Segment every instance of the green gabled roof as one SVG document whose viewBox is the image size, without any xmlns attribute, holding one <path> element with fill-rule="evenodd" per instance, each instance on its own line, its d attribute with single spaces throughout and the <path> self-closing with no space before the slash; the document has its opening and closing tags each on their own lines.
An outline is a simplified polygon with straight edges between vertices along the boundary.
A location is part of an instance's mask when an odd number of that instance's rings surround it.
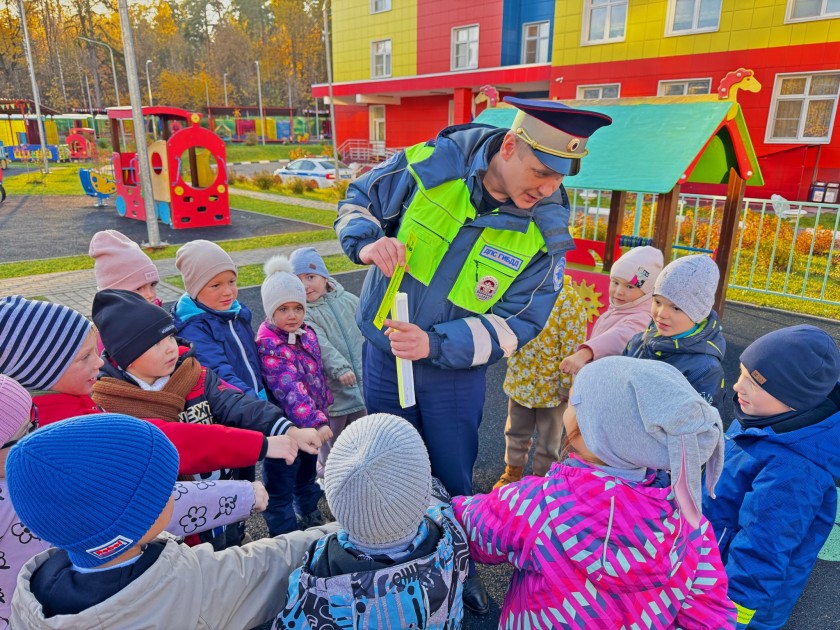
<svg viewBox="0 0 840 630">
<path fill-rule="evenodd" d="M 563 101 L 568 105 L 605 114 L 613 118 L 613 124 L 597 131 L 587 142 L 589 153 L 582 161 L 580 174 L 564 179 L 564 185 L 579 188 L 664 193 L 669 191 L 678 183 L 727 183 L 730 168 L 734 167 L 750 186 L 760 186 L 764 183 L 748 131 L 739 105 L 730 101 L 722 101 L 713 96 L 702 96 L 633 98 L 595 101 Z M 510 128 L 517 110 L 506 105 L 482 111 L 474 122 Z M 732 108 L 735 114 L 730 121 L 726 118 Z"/>
</svg>

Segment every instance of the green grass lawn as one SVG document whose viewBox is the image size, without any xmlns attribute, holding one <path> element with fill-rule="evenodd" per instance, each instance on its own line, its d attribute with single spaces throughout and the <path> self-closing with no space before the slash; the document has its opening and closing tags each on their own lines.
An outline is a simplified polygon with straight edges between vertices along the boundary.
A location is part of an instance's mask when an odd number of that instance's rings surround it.
<svg viewBox="0 0 840 630">
<path fill-rule="evenodd" d="M 50 164 L 50 174 L 43 175 L 35 165 L 30 172 L 4 176 L 3 184 L 9 196 L 20 195 L 85 195 L 79 177 L 79 169 L 88 166 L 80 164 Z"/>
<path fill-rule="evenodd" d="M 235 189 L 231 186 L 230 203 L 232 208 L 247 210 L 284 218 L 299 220 L 326 226 L 332 226 L 337 214 L 335 210 L 326 210 L 312 209 L 285 203 L 270 201 L 265 201 L 235 194 Z"/>
<path fill-rule="evenodd" d="M 294 149 L 304 149 L 308 155 L 321 156 L 324 150 L 324 145 L 313 144 L 309 145 L 299 145 L 291 144 L 287 145 L 277 144 L 267 144 L 264 146 L 260 144 L 250 146 L 239 143 L 226 143 L 227 162 L 233 162 L 267 160 L 272 160 L 289 159 L 290 152 Z"/>
</svg>

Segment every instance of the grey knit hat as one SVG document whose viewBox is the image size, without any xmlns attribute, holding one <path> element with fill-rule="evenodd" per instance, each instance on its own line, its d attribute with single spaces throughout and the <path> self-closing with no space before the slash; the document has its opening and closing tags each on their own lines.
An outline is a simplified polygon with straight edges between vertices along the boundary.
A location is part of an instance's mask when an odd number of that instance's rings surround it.
<svg viewBox="0 0 840 630">
<path fill-rule="evenodd" d="M 291 302 L 302 304 L 305 308 L 307 303 L 305 287 L 299 278 L 292 274 L 292 266 L 287 257 L 278 255 L 269 259 L 264 266 L 264 270 L 266 277 L 261 286 L 261 295 L 264 309 L 267 319 L 271 320 L 275 311 L 280 305 Z"/>
<path fill-rule="evenodd" d="M 292 267 L 292 272 L 294 275 L 311 274 L 315 274 L 329 279 L 329 273 L 322 258 L 316 249 L 312 247 L 306 247 L 295 250 L 290 256 L 289 260 Z"/>
<path fill-rule="evenodd" d="M 355 421 L 342 432 L 333 446 L 326 463 L 324 479 L 326 496 L 330 509 L 353 543 L 370 550 L 390 548 L 408 544 L 416 534 L 431 500 L 432 478 L 429 458 L 421 436 L 407 421 L 397 416 L 385 413 L 367 415 Z"/>
<path fill-rule="evenodd" d="M 618 356 L 600 359 L 583 367 L 575 379 L 570 403 L 574 408 L 579 429 L 588 450 L 610 467 L 635 468 L 641 467 L 671 471 L 673 487 L 680 510 L 689 523 L 696 527 L 700 518 L 701 494 L 701 465 L 706 464 L 706 486 L 711 496 L 722 469 L 724 448 L 722 422 L 718 411 L 699 395 L 678 369 L 664 362 Z"/>
<path fill-rule="evenodd" d="M 699 323 L 708 317 L 714 305 L 715 294 L 720 277 L 718 267 L 710 257 L 704 254 L 697 254 L 677 259 L 666 265 L 656 280 L 653 294 L 663 296 L 672 302 L 685 313 L 694 323 Z"/>
<path fill-rule="evenodd" d="M 186 291 L 194 300 L 203 288 L 217 275 L 225 271 L 231 271 L 237 275 L 237 268 L 231 257 L 218 244 L 205 240 L 194 240 L 183 245 L 176 252 L 176 266 L 182 276 Z"/>
</svg>

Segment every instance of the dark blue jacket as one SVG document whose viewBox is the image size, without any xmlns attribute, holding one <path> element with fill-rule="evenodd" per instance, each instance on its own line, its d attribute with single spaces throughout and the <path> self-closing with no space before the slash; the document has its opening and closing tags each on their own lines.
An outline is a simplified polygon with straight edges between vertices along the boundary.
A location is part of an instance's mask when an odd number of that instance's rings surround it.
<svg viewBox="0 0 840 630">
<path fill-rule="evenodd" d="M 729 580 L 729 596 L 738 606 L 757 611 L 748 626 L 738 626 L 764 630 L 782 628 L 805 586 L 818 554 L 832 530 L 837 512 L 837 491 L 835 480 L 840 475 L 840 383 L 831 395 L 837 411 L 817 424 L 783 433 L 776 433 L 772 427 L 744 428 L 738 420 L 733 421 L 727 433 L 723 473 L 715 488 L 716 499 L 711 499 L 704 491 L 703 512 L 713 525 Z"/>
<path fill-rule="evenodd" d="M 260 371 L 260 364 L 251 324 L 252 314 L 246 306 L 235 301 L 229 311 L 216 311 L 208 308 L 184 294 L 173 307 L 172 311 L 178 336 L 191 342 L 197 357 L 203 366 L 210 368 L 224 381 L 250 395 L 265 398 L 264 387 Z"/>
<path fill-rule="evenodd" d="M 705 326 L 690 336 L 678 339 L 659 335 L 653 321 L 644 332 L 636 334 L 629 342 L 623 354 L 632 357 L 665 361 L 678 369 L 701 395 L 721 413 L 725 396 L 724 377 L 722 362 L 726 348 L 726 343 L 722 333 L 722 328 L 716 312 L 712 311 L 706 321 Z"/>
</svg>

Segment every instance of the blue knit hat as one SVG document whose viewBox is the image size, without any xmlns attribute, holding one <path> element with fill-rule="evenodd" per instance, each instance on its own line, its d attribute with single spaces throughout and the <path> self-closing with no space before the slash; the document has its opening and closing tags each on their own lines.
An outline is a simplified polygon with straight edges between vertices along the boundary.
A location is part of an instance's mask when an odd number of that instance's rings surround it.
<svg viewBox="0 0 840 630">
<path fill-rule="evenodd" d="M 311 247 L 304 247 L 296 250 L 291 254 L 289 260 L 292 266 L 292 271 L 293 275 L 312 274 L 320 275 L 328 279 L 329 273 L 322 258 L 315 248 Z"/>
<path fill-rule="evenodd" d="M 832 391 L 840 378 L 840 352 L 831 336 L 823 330 L 811 325 L 797 325 L 776 330 L 761 337 L 748 346 L 740 356 L 740 361 L 761 388 L 778 400 L 795 410 L 804 411 L 812 409 L 821 403 Z"/>
<path fill-rule="evenodd" d="M 79 567 L 95 567 L 105 563 L 137 544 L 159 517 L 169 500 L 178 474 L 179 458 L 174 446 L 158 428 L 147 422 L 119 414 L 98 414 L 73 418 L 46 426 L 27 436 L 11 449 L 6 462 L 6 471 L 10 498 L 20 519 L 35 535 L 67 552 L 72 563 Z"/>
<path fill-rule="evenodd" d="M 49 389 L 60 379 L 72 363 L 92 326 L 86 318 L 75 310 L 62 305 L 43 301 L 28 300 L 18 295 L 0 298 L 0 372 L 14 379 L 27 389 Z"/>
</svg>

